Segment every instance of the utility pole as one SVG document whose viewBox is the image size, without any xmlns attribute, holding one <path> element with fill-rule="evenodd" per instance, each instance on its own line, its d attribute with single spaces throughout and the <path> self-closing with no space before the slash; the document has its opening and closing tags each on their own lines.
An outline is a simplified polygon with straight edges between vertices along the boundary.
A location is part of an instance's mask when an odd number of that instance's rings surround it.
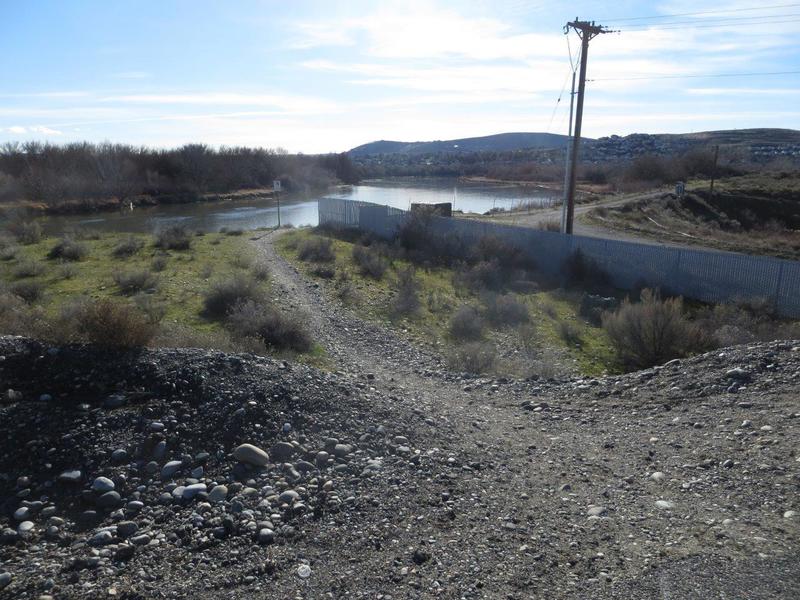
<svg viewBox="0 0 800 600">
<path fill-rule="evenodd" d="M 562 234 L 566 233 L 567 212 L 568 200 L 568 184 L 570 176 L 570 166 L 572 135 L 573 113 L 575 94 L 575 86 L 576 70 L 573 68 L 570 101 L 570 106 L 568 130 L 568 140 L 566 148 L 564 187 L 563 195 L 561 221 L 561 226 L 560 230 Z"/>
<path fill-rule="evenodd" d="M 578 34 L 582 42 L 577 108 L 575 118 L 575 125 L 570 152 L 569 175 L 566 196 L 566 218 L 564 233 L 573 234 L 574 206 L 577 168 L 582 125 L 589 43 L 592 39 L 598 35 L 609 32 L 609 30 L 600 25 L 596 25 L 595 22 L 581 21 L 576 17 L 575 21 L 566 24 L 564 30 L 566 35 L 573 28 Z"/>
<path fill-rule="evenodd" d="M 714 152 L 714 159 L 712 172 L 710 184 L 710 189 L 709 193 L 713 198 L 714 190 L 714 185 L 716 177 L 718 160 L 719 150 L 719 145 L 715 145 Z"/>
</svg>

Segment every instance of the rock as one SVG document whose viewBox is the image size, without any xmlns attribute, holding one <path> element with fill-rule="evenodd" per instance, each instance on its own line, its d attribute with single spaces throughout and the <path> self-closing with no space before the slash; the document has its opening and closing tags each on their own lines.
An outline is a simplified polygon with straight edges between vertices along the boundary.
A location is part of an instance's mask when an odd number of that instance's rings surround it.
<svg viewBox="0 0 800 600">
<path fill-rule="evenodd" d="M 282 502 L 290 505 L 299 500 L 300 500 L 300 494 L 293 490 L 286 490 L 280 494 L 279 499 Z"/>
<path fill-rule="evenodd" d="M 17 528 L 17 532 L 21 535 L 25 535 L 31 533 L 35 526 L 34 522 L 28 521 L 24 521 L 19 524 Z"/>
<path fill-rule="evenodd" d="M 318 468 L 322 468 L 326 466 L 328 461 L 330 457 L 329 453 L 325 451 L 321 451 L 317 453 L 315 458 L 315 462 Z"/>
<path fill-rule="evenodd" d="M 114 482 L 110 479 L 102 476 L 96 478 L 92 484 L 92 490 L 96 492 L 103 493 L 108 492 L 114 490 L 115 486 Z"/>
<path fill-rule="evenodd" d="M 428 552 L 421 549 L 416 549 L 412 555 L 412 560 L 416 565 L 421 565 L 430 560 L 432 556 Z"/>
<path fill-rule="evenodd" d="M 125 538 L 131 537 L 138 530 L 138 526 L 135 522 L 131 521 L 122 521 L 117 524 L 117 533 L 120 537 Z"/>
<path fill-rule="evenodd" d="M 118 408 L 122 406 L 126 403 L 126 397 L 122 394 L 114 394 L 107 397 L 104 402 L 104 406 L 107 408 Z"/>
<path fill-rule="evenodd" d="M 291 443 L 280 441 L 273 445 L 270 450 L 270 457 L 273 462 L 286 462 L 296 453 L 296 449 Z"/>
<path fill-rule="evenodd" d="M 659 471 L 655 472 L 650 475 L 650 479 L 654 481 L 659 482 L 663 481 L 665 478 L 665 474 L 662 472 Z"/>
<path fill-rule="evenodd" d="M 2 572 L 0 575 L 0 589 L 4 589 L 11 583 L 12 579 L 12 575 L 8 572 Z"/>
<path fill-rule="evenodd" d="M 191 500 L 198 494 L 202 492 L 206 492 L 207 488 L 206 483 L 196 483 L 185 487 L 181 495 L 182 499 L 187 500 Z"/>
<path fill-rule="evenodd" d="M 136 549 L 135 545 L 127 544 L 121 544 L 117 549 L 114 555 L 114 560 L 119 561 L 125 561 L 131 559 L 135 555 Z"/>
<path fill-rule="evenodd" d="M 89 538 L 88 544 L 92 546 L 102 546 L 110 544 L 114 541 L 114 537 L 110 530 L 105 529 L 98 532 Z"/>
<path fill-rule="evenodd" d="M 59 482 L 72 484 L 79 483 L 82 477 L 82 472 L 76 469 L 74 470 L 68 470 L 63 472 L 59 475 L 57 479 Z"/>
<path fill-rule="evenodd" d="M 275 538 L 274 530 L 268 528 L 264 528 L 259 531 L 258 536 L 258 543 L 264 545 L 273 543 Z"/>
<path fill-rule="evenodd" d="M 603 506 L 590 506 L 587 511 L 588 516 L 593 517 L 599 517 L 605 515 L 607 512 L 607 508 Z"/>
<path fill-rule="evenodd" d="M 336 444 L 334 447 L 334 452 L 335 456 L 339 458 L 343 458 L 347 456 L 352 452 L 352 448 L 350 445 L 342 444 Z"/>
<path fill-rule="evenodd" d="M 128 454 L 126 450 L 122 449 L 115 449 L 112 453 L 111 457 L 113 461 L 119 463 L 123 462 L 128 459 Z"/>
<path fill-rule="evenodd" d="M 269 461 L 267 453 L 263 450 L 255 446 L 248 443 L 246 443 L 239 446 L 234 450 L 233 455 L 235 459 L 243 463 L 261 467 L 266 466 Z"/>
<path fill-rule="evenodd" d="M 655 506 L 660 509 L 665 510 L 670 510 L 674 508 L 674 503 L 670 501 L 662 500 L 658 500 L 655 502 Z"/>
<path fill-rule="evenodd" d="M 111 508 L 115 508 L 120 505 L 121 499 L 120 494 L 115 491 L 110 491 L 103 494 L 97 499 L 96 503 L 98 507 L 107 509 Z"/>
<path fill-rule="evenodd" d="M 207 498 L 209 502 L 213 503 L 217 503 L 225 501 L 227 497 L 228 492 L 228 488 L 224 485 L 217 485 L 210 491 Z"/>
<path fill-rule="evenodd" d="M 302 579 L 307 579 L 311 576 L 312 572 L 311 567 L 305 564 L 301 564 L 297 570 L 297 575 Z"/>
<path fill-rule="evenodd" d="M 167 462 L 161 470 L 161 479 L 168 479 L 172 477 L 180 470 L 183 464 L 182 461 L 176 460 Z"/>
<path fill-rule="evenodd" d="M 131 538 L 130 541 L 133 545 L 138 546 L 143 546 L 149 544 L 152 538 L 147 534 L 142 534 Z"/>
<path fill-rule="evenodd" d="M 726 371 L 725 376 L 727 379 L 744 380 L 749 379 L 749 372 L 741 368 L 737 367 Z"/>
<path fill-rule="evenodd" d="M 728 459 L 724 461 L 721 466 L 724 468 L 731 468 L 735 465 L 734 464 L 733 460 L 729 459 Z"/>
<path fill-rule="evenodd" d="M 788 510 L 784 512 L 783 517 L 783 518 L 788 519 L 794 518 L 797 514 L 796 511 L 792 510 Z"/>
<path fill-rule="evenodd" d="M 24 506 L 19 508 L 15 511 L 13 516 L 15 520 L 19 521 L 23 521 L 27 520 L 30 516 L 31 512 L 29 508 Z"/>
</svg>

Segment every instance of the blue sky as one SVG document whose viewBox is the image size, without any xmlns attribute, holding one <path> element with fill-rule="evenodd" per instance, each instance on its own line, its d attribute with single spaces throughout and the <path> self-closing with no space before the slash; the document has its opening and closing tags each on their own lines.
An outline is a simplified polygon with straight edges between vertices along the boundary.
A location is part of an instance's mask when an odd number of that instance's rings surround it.
<svg viewBox="0 0 800 600">
<path fill-rule="evenodd" d="M 424 140 L 474 136 L 509 131 L 567 132 L 568 90 L 557 101 L 571 71 L 567 38 L 561 28 L 577 15 L 623 30 L 592 41 L 585 114 L 584 135 L 595 137 L 612 134 L 682 132 L 751 127 L 800 128 L 800 74 L 712 77 L 707 75 L 800 71 L 800 4 L 777 0 L 714 2 L 695 0 L 593 2 L 491 1 L 320 2 L 255 0 L 61 1 L 0 0 L 0 140 L 110 141 L 171 147 L 189 142 L 276 147 L 309 153 L 339 151 L 377 139 Z M 573 56 L 579 44 L 574 34 L 569 39 Z"/>
</svg>

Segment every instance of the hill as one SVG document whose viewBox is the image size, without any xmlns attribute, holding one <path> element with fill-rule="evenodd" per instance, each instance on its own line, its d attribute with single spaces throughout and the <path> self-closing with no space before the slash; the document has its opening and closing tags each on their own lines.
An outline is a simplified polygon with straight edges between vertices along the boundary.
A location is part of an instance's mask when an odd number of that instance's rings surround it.
<svg viewBox="0 0 800 600">
<path fill-rule="evenodd" d="M 349 151 L 350 156 L 365 156 L 379 154 L 404 154 L 409 155 L 443 153 L 441 152 L 458 153 L 519 150 L 533 148 L 561 148 L 565 146 L 569 137 L 564 135 L 545 133 L 513 132 L 492 135 L 488 136 L 424 142 L 407 142 L 383 140 L 368 143 L 354 148 Z"/>
</svg>

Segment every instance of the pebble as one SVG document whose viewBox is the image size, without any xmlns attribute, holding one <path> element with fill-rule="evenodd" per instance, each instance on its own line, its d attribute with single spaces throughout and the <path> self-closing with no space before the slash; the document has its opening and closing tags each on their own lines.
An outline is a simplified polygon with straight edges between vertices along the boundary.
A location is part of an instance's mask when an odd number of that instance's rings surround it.
<svg viewBox="0 0 800 600">
<path fill-rule="evenodd" d="M 66 483 L 77 483 L 81 481 L 82 475 L 81 471 L 76 469 L 77 470 L 68 470 L 61 473 L 58 477 L 58 481 Z"/>
<path fill-rule="evenodd" d="M 161 479 L 168 479 L 170 478 L 179 471 L 183 464 L 182 461 L 176 460 L 167 462 L 161 470 Z"/>
<path fill-rule="evenodd" d="M 590 506 L 587 511 L 588 516 L 593 517 L 599 517 L 607 513 L 607 508 L 603 506 Z"/>
<path fill-rule="evenodd" d="M 0 589 L 4 589 L 6 587 L 11 583 L 12 579 L 12 575 L 8 572 L 2 572 L 0 575 Z"/>
<path fill-rule="evenodd" d="M 243 463 L 261 467 L 266 466 L 269 461 L 267 453 L 259 447 L 246 443 L 239 446 L 234 450 L 233 455 L 235 459 Z"/>
<path fill-rule="evenodd" d="M 273 543 L 275 536 L 273 530 L 268 528 L 264 528 L 259 531 L 258 536 L 258 542 L 261 544 L 269 544 Z"/>
<path fill-rule="evenodd" d="M 18 521 L 23 521 L 27 520 L 31 513 L 30 509 L 26 507 L 19 507 L 14 513 L 14 519 Z"/>
<path fill-rule="evenodd" d="M 670 510 L 674 508 L 674 503 L 670 501 L 662 500 L 657 500 L 655 503 L 656 507 L 663 510 Z"/>
<path fill-rule="evenodd" d="M 18 526 L 17 530 L 19 534 L 23 535 L 29 533 L 33 530 L 35 526 L 33 522 L 29 521 L 22 521 Z"/>
<path fill-rule="evenodd" d="M 300 500 L 300 494 L 293 490 L 286 490 L 280 494 L 279 499 L 282 502 L 290 505 L 296 501 Z"/>
<path fill-rule="evenodd" d="M 270 456 L 273 462 L 286 462 L 295 454 L 296 448 L 290 443 L 282 441 L 279 441 L 270 448 Z"/>
<path fill-rule="evenodd" d="M 92 490 L 96 492 L 103 493 L 108 492 L 114 490 L 115 486 L 114 482 L 110 479 L 102 476 L 96 478 L 92 484 Z"/>
<path fill-rule="evenodd" d="M 665 478 L 665 474 L 662 472 L 659 471 L 655 472 L 650 475 L 650 479 L 654 481 L 659 482 L 663 481 Z"/>
<path fill-rule="evenodd" d="M 120 494 L 115 491 L 110 491 L 101 495 L 97 500 L 97 506 L 103 508 L 116 508 L 120 504 L 121 500 Z"/>
<path fill-rule="evenodd" d="M 788 519 L 790 519 L 796 516 L 796 511 L 792 510 L 788 510 L 784 512 L 783 517 L 783 518 Z"/>
<path fill-rule="evenodd" d="M 207 487 L 205 483 L 195 483 L 197 484 L 192 484 L 184 488 L 181 497 L 185 500 L 189 500 L 193 498 L 198 494 L 207 490 Z"/>
<path fill-rule="evenodd" d="M 310 578 L 312 571 L 310 566 L 305 564 L 301 564 L 297 570 L 297 574 L 300 578 L 305 579 Z"/>
<path fill-rule="evenodd" d="M 221 485 L 217 485 L 212 488 L 208 495 L 208 501 L 212 503 L 216 503 L 223 502 L 227 498 L 228 490 L 227 486 Z"/>
</svg>

